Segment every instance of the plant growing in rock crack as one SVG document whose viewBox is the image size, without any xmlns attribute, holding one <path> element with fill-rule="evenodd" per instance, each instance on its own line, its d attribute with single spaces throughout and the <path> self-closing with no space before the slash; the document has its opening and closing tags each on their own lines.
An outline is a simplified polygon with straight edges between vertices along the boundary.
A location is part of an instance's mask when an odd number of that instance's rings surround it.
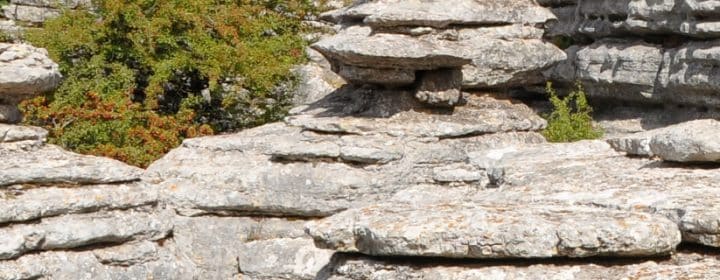
<svg viewBox="0 0 720 280">
<path fill-rule="evenodd" d="M 582 85 L 576 81 L 575 88 L 566 96 L 561 98 L 553 88 L 551 81 L 546 84 L 546 90 L 553 108 L 552 112 L 544 117 L 548 120 L 548 126 L 542 133 L 549 142 L 570 142 L 588 139 L 596 139 L 603 136 L 603 131 L 594 126 L 592 116 L 592 109 L 588 102 Z"/>
<path fill-rule="evenodd" d="M 295 80 L 290 71 L 292 66 L 304 62 L 303 20 L 316 11 L 310 0 L 265 1 L 257 0 L 200 0 L 186 1 L 164 0 L 97 0 L 92 11 L 66 9 L 61 16 L 45 23 L 44 28 L 28 32 L 27 38 L 33 45 L 48 49 L 51 58 L 59 64 L 65 80 L 56 92 L 25 102 L 22 106 L 26 123 L 47 128 L 50 132 L 49 141 L 77 152 L 112 157 L 143 168 L 178 145 L 184 138 L 233 131 L 280 119 L 285 115 L 291 101 Z"/>
</svg>

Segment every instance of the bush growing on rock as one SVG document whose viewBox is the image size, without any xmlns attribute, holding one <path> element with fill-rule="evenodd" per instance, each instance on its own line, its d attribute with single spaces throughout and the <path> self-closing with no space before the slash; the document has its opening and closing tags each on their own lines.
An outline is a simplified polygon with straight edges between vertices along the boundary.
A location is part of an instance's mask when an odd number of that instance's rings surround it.
<svg viewBox="0 0 720 280">
<path fill-rule="evenodd" d="M 290 101 L 294 80 L 289 71 L 293 64 L 303 63 L 305 42 L 301 38 L 303 19 L 314 10 L 308 0 L 273 1 L 269 0 L 206 0 L 184 1 L 162 0 L 96 1 L 93 12 L 68 10 L 56 19 L 46 22 L 43 29 L 30 31 L 26 38 L 34 45 L 48 49 L 50 56 L 60 65 L 65 81 L 54 93 L 23 103 L 26 123 L 47 127 L 51 131 L 50 141 L 77 152 L 113 157 L 138 166 L 145 166 L 177 145 L 184 138 L 236 130 L 276 120 L 284 116 Z"/>
<path fill-rule="evenodd" d="M 596 139 L 602 136 L 604 132 L 594 126 L 591 114 L 592 110 L 588 102 L 583 88 L 580 83 L 576 83 L 575 87 L 565 98 L 560 98 L 552 87 L 552 83 L 548 82 L 546 86 L 546 91 L 554 110 L 547 116 L 548 124 L 547 128 L 542 132 L 548 141 L 553 142 L 570 142 L 588 139 Z"/>
</svg>

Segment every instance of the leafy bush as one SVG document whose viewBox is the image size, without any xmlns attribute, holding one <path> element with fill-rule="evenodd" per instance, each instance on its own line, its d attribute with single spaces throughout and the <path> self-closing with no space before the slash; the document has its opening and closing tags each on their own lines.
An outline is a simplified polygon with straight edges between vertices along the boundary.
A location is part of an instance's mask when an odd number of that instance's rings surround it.
<svg viewBox="0 0 720 280">
<path fill-rule="evenodd" d="M 113 157 L 138 166 L 145 166 L 179 144 L 184 138 L 236 130 L 276 120 L 284 116 L 289 105 L 294 80 L 290 73 L 291 66 L 303 62 L 306 43 L 301 37 L 303 30 L 302 20 L 315 11 L 309 0 L 198 0 L 188 1 L 166 0 L 101 0 L 95 2 L 93 12 L 66 10 L 59 18 L 46 22 L 43 29 L 31 31 L 25 37 L 35 46 L 47 48 L 52 59 L 59 64 L 65 80 L 54 93 L 25 102 L 22 106 L 27 123 L 47 127 L 51 132 L 50 141 L 78 152 Z"/>
<path fill-rule="evenodd" d="M 588 103 L 582 85 L 576 82 L 576 87 L 565 97 L 561 99 L 553 88 L 549 81 L 546 86 L 546 91 L 553 106 L 553 110 L 546 118 L 548 121 L 548 127 L 542 132 L 548 141 L 553 142 L 570 142 L 587 139 L 596 139 L 603 136 L 602 130 L 593 126 L 592 109 Z"/>
</svg>

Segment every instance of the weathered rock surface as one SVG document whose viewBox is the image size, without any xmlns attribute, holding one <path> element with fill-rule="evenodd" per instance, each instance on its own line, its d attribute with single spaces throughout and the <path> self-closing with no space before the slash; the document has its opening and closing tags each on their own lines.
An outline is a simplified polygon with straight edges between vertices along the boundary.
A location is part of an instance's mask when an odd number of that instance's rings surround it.
<svg viewBox="0 0 720 280">
<path fill-rule="evenodd" d="M 543 32 L 541 26 L 556 18 L 551 12 L 532 1 L 495 1 L 489 2 L 462 0 L 441 1 L 360 1 L 346 8 L 330 12 L 322 16 L 345 24 L 340 33 L 319 41 L 312 46 L 328 58 L 336 71 L 352 84 L 370 84 L 392 87 L 417 85 L 418 99 L 431 105 L 456 106 L 461 88 L 493 88 L 517 86 L 537 83 L 543 80 L 541 71 L 564 59 L 566 55 L 556 47 L 541 40 Z M 462 70 L 461 81 L 455 86 L 453 74 L 452 90 L 442 87 L 433 92 L 427 85 L 427 75 L 417 71 L 436 71 L 441 69 Z"/>
<path fill-rule="evenodd" d="M 303 221 L 274 218 L 268 219 L 244 217 L 175 217 L 174 238 L 177 251 L 191 262 L 195 272 L 193 276 L 202 279 L 228 279 L 232 278 L 249 279 L 312 279 L 329 261 L 332 251 L 315 248 L 311 239 L 303 233 Z"/>
<path fill-rule="evenodd" d="M 44 142 L 48 134 L 48 132 L 42 128 L 25 126 L 20 126 L 4 124 L 0 123 L 0 143 L 32 140 Z"/>
<path fill-rule="evenodd" d="M 555 18 L 550 11 L 537 5 L 532 1 L 523 0 L 519 1 L 509 0 L 503 0 L 488 2 L 481 2 L 469 0 L 426 1 L 414 0 L 401 2 L 389 0 L 377 0 L 350 6 L 340 14 L 343 17 L 361 19 L 367 24 L 374 27 L 381 26 L 426 26 L 436 28 L 444 28 L 450 25 L 475 25 L 509 23 L 543 23 Z"/>
<path fill-rule="evenodd" d="M 590 96 L 614 100 L 630 101 L 642 104 L 678 104 L 718 108 L 720 101 L 717 94 L 718 86 L 716 69 L 718 62 L 718 39 L 720 35 L 720 27 L 714 18 L 718 16 L 717 4 L 712 1 L 602 1 L 544 2 L 551 6 L 559 21 L 547 29 L 546 37 L 566 36 L 576 40 L 568 40 L 577 44 L 566 49 L 568 59 L 545 73 L 545 77 L 570 84 L 576 80 L 582 82 Z M 585 37 L 592 37 L 590 46 L 581 44 L 588 41 Z"/>
<path fill-rule="evenodd" d="M 27 149 L 4 145 L 0 145 L 0 156 L 6 160 L 0 161 L 0 186 L 4 186 L 16 184 L 51 184 L 55 183 L 84 184 L 118 183 L 136 181 L 140 179 L 143 169 L 129 166 L 118 161 L 107 158 L 92 156 L 81 155 L 65 151 L 55 145 L 44 145 Z"/>
<path fill-rule="evenodd" d="M 5 17 L 14 20 L 36 24 L 41 24 L 47 20 L 59 16 L 61 13 L 61 9 L 74 9 L 89 8 L 92 4 L 90 0 L 16 0 L 9 0 L 10 4 L 2 7 L 3 12 Z"/>
<path fill-rule="evenodd" d="M 670 34 L 700 38 L 717 38 L 720 34 L 720 27 L 715 20 L 719 14 L 718 4 L 713 1 L 642 1 L 626 0 L 616 1 L 610 0 L 588 1 L 541 1 L 539 4 L 556 7 L 553 11 L 561 20 L 561 24 L 568 26 L 550 30 L 555 34 L 561 34 L 573 36 L 582 35 L 594 37 L 619 36 L 626 36 L 630 35 L 641 36 L 664 34 Z M 568 10 L 573 12 L 562 12 Z"/>
<path fill-rule="evenodd" d="M 44 218 L 37 224 L 18 225 L 1 228 L 0 260 L 11 259 L 33 251 L 63 249 L 69 249 L 101 243 L 122 243 L 132 240 L 158 240 L 166 237 L 172 229 L 169 213 L 166 211 L 155 214 L 136 212 L 115 212 L 81 215 L 68 215 L 50 218 Z"/>
<path fill-rule="evenodd" d="M 661 128 L 651 130 L 612 138 L 607 141 L 617 150 L 635 156 L 657 156 L 667 161 L 684 162 L 718 162 L 718 149 L 716 132 L 718 131 L 718 121 L 713 119 L 705 119 L 686 122 Z"/>
<path fill-rule="evenodd" d="M 53 89 L 58 86 L 61 79 L 58 65 L 48 58 L 46 50 L 33 47 L 29 45 L 21 44 L 12 44 L 0 43 L 0 101 L 5 104 L 13 105 L 22 100 Z"/>
<path fill-rule="evenodd" d="M 468 103 L 442 115 L 419 112 L 413 110 L 426 110 L 407 92 L 341 92 L 328 95 L 321 102 L 298 109 L 299 114 L 288 118 L 286 124 L 273 124 L 232 135 L 188 140 L 180 147 L 149 167 L 147 177 L 150 181 L 159 182 L 164 194 L 184 215 L 197 215 L 205 213 L 228 213 L 252 215 L 319 217 L 330 215 L 348 208 L 384 199 L 406 186 L 419 183 L 434 183 L 437 176 L 433 170 L 447 163 L 462 163 L 467 159 L 466 150 L 476 147 L 494 147 L 508 143 L 535 143 L 544 141 L 540 135 L 533 132 L 545 126 L 545 122 L 524 105 L 486 97 L 470 96 Z M 482 186 L 483 180 L 473 180 L 470 184 Z M 457 182 L 466 182 L 465 177 L 459 177 Z"/>
<path fill-rule="evenodd" d="M 667 260 L 622 263 L 622 262 L 578 263 L 571 262 L 540 264 L 524 263 L 520 262 L 491 264 L 476 262 L 441 262 L 437 260 L 427 261 L 386 261 L 361 256 L 343 255 L 336 256 L 330 269 L 318 278 L 324 280 L 349 280 L 372 279 L 380 280 L 403 279 L 449 279 L 460 280 L 483 279 L 496 280 L 524 279 L 528 280 L 543 279 L 603 280 L 608 279 L 682 279 L 705 280 L 713 279 L 720 271 L 720 264 L 715 256 L 709 257 L 693 253 L 680 253 Z"/>
<path fill-rule="evenodd" d="M 515 258 L 545 258 L 562 256 L 581 257 L 610 255 L 615 256 L 650 256 L 670 253 L 680 241 L 680 233 L 674 223 L 664 217 L 654 217 L 648 214 L 598 209 L 587 207 L 528 205 L 522 208 L 518 205 L 487 207 L 479 203 L 433 204 L 426 205 L 419 203 L 409 206 L 403 206 L 392 203 L 347 211 L 309 226 L 308 232 L 319 246 L 345 252 L 357 252 L 377 256 L 409 256 L 492 259 Z"/>
<path fill-rule="evenodd" d="M 653 136 L 649 144 L 652 153 L 663 159 L 668 161 L 685 162 L 720 162 L 720 121 L 714 120 L 699 120 L 668 127 Z"/>
</svg>

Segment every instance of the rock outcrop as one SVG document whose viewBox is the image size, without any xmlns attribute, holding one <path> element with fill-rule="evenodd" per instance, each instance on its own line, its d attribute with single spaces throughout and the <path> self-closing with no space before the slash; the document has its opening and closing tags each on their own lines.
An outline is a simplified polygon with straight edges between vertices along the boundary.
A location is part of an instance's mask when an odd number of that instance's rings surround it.
<svg viewBox="0 0 720 280">
<path fill-rule="evenodd" d="M 58 86 L 62 77 L 59 71 L 59 66 L 48 58 L 46 50 L 33 47 L 29 45 L 21 44 L 12 44 L 0 43 L 0 122 L 15 123 L 21 121 L 21 116 L 16 106 L 21 101 L 51 90 Z"/>
<path fill-rule="evenodd" d="M 717 163 L 717 120 L 702 120 L 631 134 L 616 131 L 609 139 L 557 144 L 548 144 L 539 132 L 548 124 L 530 106 L 497 93 L 497 87 L 532 86 L 543 79 L 541 72 L 590 82 L 589 92 L 612 94 L 622 89 L 645 96 L 656 94 L 658 72 L 647 64 L 665 63 L 667 54 L 644 40 L 624 49 L 623 41 L 603 38 L 588 46 L 568 48 L 569 60 L 547 70 L 565 55 L 542 39 L 544 31 L 596 38 L 626 34 L 674 33 L 703 40 L 711 35 L 709 22 L 696 18 L 696 24 L 669 16 L 666 23 L 657 22 L 659 9 L 647 10 L 623 19 L 625 7 L 643 7 L 640 1 L 600 1 L 542 0 L 536 2 L 553 7 L 560 20 L 551 27 L 555 15 L 534 1 L 411 1 L 367 0 L 323 15 L 346 26 L 337 35 L 323 38 L 314 47 L 331 61 L 309 49 L 310 63 L 296 69 L 302 81 L 295 107 L 285 120 L 233 134 L 184 140 L 183 144 L 144 170 L 108 159 L 71 153 L 46 143 L 47 131 L 7 123 L 15 119 L 0 118 L 0 258 L 0 279 L 336 279 L 715 279 L 720 271 L 720 174 Z M 13 82 L 0 75 L 0 116 L 21 100 L 57 86 L 56 67 L 43 56 L 29 55 L 2 65 L 14 73 L 24 73 L 18 64 L 38 70 Z M 610 21 L 605 33 L 576 34 L 558 10 L 608 15 L 599 18 L 583 17 L 583 26 Z M 712 61 L 712 52 L 692 52 L 674 57 L 683 63 L 689 58 Z M 711 13 L 714 3 L 690 7 Z M 14 63 L 32 57 L 35 63 Z M 683 76 L 699 85 L 698 77 Z M 673 103 L 680 99 L 657 99 Z"/>
<path fill-rule="evenodd" d="M 5 17 L 9 19 L 34 24 L 41 24 L 47 20 L 56 17 L 61 14 L 61 9 L 79 9 L 91 7 L 92 1 L 90 0 L 10 0 L 8 5 L 2 7 L 2 11 Z"/>
<path fill-rule="evenodd" d="M 581 42 L 566 49 L 568 59 L 553 69 L 546 71 L 546 77 L 569 84 L 576 80 L 582 82 L 590 96 L 606 99 L 628 101 L 641 104 L 680 104 L 716 108 L 720 107 L 720 99 L 717 94 L 719 79 L 716 72 L 720 27 L 714 18 L 718 16 L 718 4 L 712 1 L 540 1 L 552 8 L 559 21 L 547 30 L 546 36 L 572 38 L 568 42 Z M 581 44 L 589 41 L 593 43 Z"/>
<path fill-rule="evenodd" d="M 692 121 L 662 128 L 615 138 L 607 140 L 616 150 L 624 152 L 630 155 L 643 156 L 656 156 L 666 161 L 700 163 L 704 162 L 715 163 L 720 162 L 720 121 L 711 119 Z"/>
<path fill-rule="evenodd" d="M 459 90 L 464 89 L 501 88 L 541 82 L 543 78 L 539 72 L 566 58 L 563 52 L 554 46 L 541 40 L 544 24 L 556 18 L 549 10 L 530 1 L 500 1 L 486 2 L 467 0 L 439 1 L 380 1 L 361 2 L 347 8 L 326 13 L 325 17 L 346 25 L 337 35 L 320 41 L 312 46 L 330 60 L 335 71 L 352 84 L 371 84 L 389 87 L 418 87 L 418 98 L 426 103 L 437 106 L 456 106 L 459 102 Z"/>
</svg>

